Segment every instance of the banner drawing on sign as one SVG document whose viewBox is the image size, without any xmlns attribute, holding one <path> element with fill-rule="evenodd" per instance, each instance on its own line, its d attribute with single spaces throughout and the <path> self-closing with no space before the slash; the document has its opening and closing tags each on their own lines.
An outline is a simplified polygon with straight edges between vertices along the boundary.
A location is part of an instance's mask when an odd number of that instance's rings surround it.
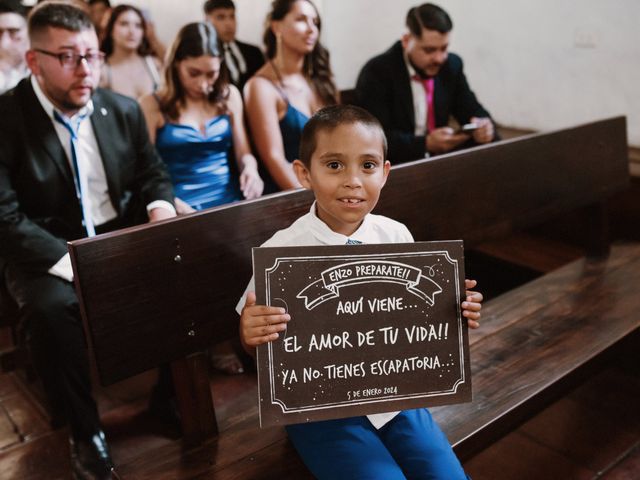
<svg viewBox="0 0 640 480">
<path fill-rule="evenodd" d="M 311 310 L 325 301 L 339 297 L 339 291 L 341 287 L 377 282 L 399 283 L 404 285 L 408 291 L 425 301 L 431 306 L 435 303 L 434 296 L 442 292 L 442 288 L 435 282 L 422 274 L 421 269 L 398 262 L 374 260 L 347 263 L 335 266 L 321 272 L 320 279 L 311 283 L 298 293 L 297 298 L 305 300 L 305 306 L 307 310 Z"/>
</svg>

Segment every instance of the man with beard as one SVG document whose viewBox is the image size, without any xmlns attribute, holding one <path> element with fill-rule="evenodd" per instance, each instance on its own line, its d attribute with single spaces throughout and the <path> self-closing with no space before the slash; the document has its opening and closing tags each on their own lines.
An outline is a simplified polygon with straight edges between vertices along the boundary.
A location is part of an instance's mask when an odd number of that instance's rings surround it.
<svg viewBox="0 0 640 480">
<path fill-rule="evenodd" d="M 452 22 L 446 11 L 433 4 L 427 3 L 410 9 L 406 18 L 407 32 L 390 49 L 368 61 L 362 69 L 357 80 L 356 93 L 357 102 L 377 117 L 383 126 L 389 142 L 389 157 L 392 162 L 399 163 L 419 159 L 432 154 L 444 153 L 452 150 L 489 142 L 496 139 L 495 127 L 488 113 L 477 100 L 467 82 L 460 57 L 448 51 Z M 462 127 L 458 132 L 448 126 L 450 116 L 454 117 Z"/>
<path fill-rule="evenodd" d="M 173 193 L 169 176 L 150 142 L 142 113 L 134 100 L 97 89 L 103 57 L 93 25 L 86 13 L 68 4 L 46 2 L 34 8 L 29 17 L 28 25 L 31 47 L 25 56 L 32 75 L 0 98 L 0 263 L 4 264 L 3 276 L 9 293 L 19 307 L 21 325 L 24 329 L 34 365 L 43 383 L 55 425 L 70 424 L 73 478 L 109 478 L 113 465 L 92 395 L 86 346 L 66 242 L 146 221 L 160 220 L 174 216 Z"/>
</svg>

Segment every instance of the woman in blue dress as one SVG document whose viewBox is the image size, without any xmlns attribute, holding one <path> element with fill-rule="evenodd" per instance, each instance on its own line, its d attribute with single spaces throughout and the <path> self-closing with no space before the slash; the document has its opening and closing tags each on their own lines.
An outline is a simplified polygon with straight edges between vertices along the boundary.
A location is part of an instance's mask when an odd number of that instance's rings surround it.
<svg viewBox="0 0 640 480">
<path fill-rule="evenodd" d="M 244 90 L 247 116 L 256 152 L 261 161 L 266 193 L 300 187 L 290 163 L 297 158 L 302 129 L 311 115 L 324 106 L 337 103 L 338 91 L 333 81 L 328 52 L 319 41 L 321 25 L 317 9 L 309 0 L 274 0 L 268 17 L 264 38 L 267 62 L 246 84 Z"/>
<path fill-rule="evenodd" d="M 263 183 L 258 173 L 257 162 L 250 150 L 244 125 L 242 99 L 240 93 L 233 85 L 229 84 L 218 47 L 215 30 L 208 23 L 198 22 L 186 25 L 180 31 L 169 52 L 164 84 L 156 94 L 144 96 L 140 101 L 149 130 L 150 137 L 167 166 L 172 178 L 176 194 L 176 207 L 180 215 L 244 199 L 251 199 L 262 195 Z"/>
</svg>

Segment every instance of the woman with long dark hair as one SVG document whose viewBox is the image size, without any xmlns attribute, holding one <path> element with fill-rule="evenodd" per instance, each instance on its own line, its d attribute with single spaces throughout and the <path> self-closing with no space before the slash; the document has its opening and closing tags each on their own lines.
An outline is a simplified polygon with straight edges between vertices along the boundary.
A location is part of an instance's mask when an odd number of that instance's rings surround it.
<svg viewBox="0 0 640 480">
<path fill-rule="evenodd" d="M 105 54 L 105 63 L 102 68 L 101 86 L 136 99 L 155 90 L 160 82 L 161 61 L 153 53 L 147 37 L 147 27 L 145 19 L 141 11 L 134 6 L 123 4 L 113 8 L 105 30 L 104 39 L 101 45 L 101 49 Z"/>
<path fill-rule="evenodd" d="M 267 62 L 245 85 L 246 112 L 255 148 L 264 168 L 265 193 L 300 187 L 290 163 L 297 158 L 301 132 L 309 117 L 322 107 L 338 102 L 338 91 L 333 81 L 328 52 L 320 42 L 321 21 L 316 7 L 310 0 L 274 0 L 268 17 L 264 37 Z"/>
<path fill-rule="evenodd" d="M 199 22 L 186 25 L 180 31 L 169 52 L 163 87 L 155 94 L 146 95 L 140 101 L 146 119 L 150 137 L 168 168 L 174 184 L 178 213 L 187 213 L 243 199 L 257 198 L 262 192 L 263 184 L 258 174 L 256 161 L 250 151 L 243 120 L 243 108 L 241 94 L 234 86 L 229 84 L 218 46 L 215 30 L 208 23 Z"/>
</svg>

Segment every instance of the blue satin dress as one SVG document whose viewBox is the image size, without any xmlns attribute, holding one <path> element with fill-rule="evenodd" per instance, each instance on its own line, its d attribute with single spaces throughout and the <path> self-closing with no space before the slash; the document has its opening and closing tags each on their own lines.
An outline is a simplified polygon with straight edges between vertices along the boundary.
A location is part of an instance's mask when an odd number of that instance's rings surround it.
<svg viewBox="0 0 640 480">
<path fill-rule="evenodd" d="M 308 121 L 309 117 L 291 105 L 287 99 L 287 109 L 283 118 L 279 121 L 279 125 L 282 136 L 285 157 L 288 162 L 292 162 L 299 157 L 299 151 L 302 131 L 305 125 Z M 261 163 L 260 175 L 264 181 L 264 194 L 277 192 L 281 190 L 272 178 L 267 169 Z"/>
<path fill-rule="evenodd" d="M 230 160 L 233 142 L 230 118 L 227 114 L 214 117 L 207 122 L 204 133 L 189 125 L 166 122 L 156 133 L 156 148 L 167 166 L 172 179 L 176 196 L 187 203 L 196 210 L 200 210 L 236 201 L 243 198 L 239 185 L 237 170 Z"/>
<path fill-rule="evenodd" d="M 299 151 L 302 131 L 305 125 L 308 121 L 309 117 L 288 103 L 288 107 L 284 117 L 280 120 L 279 124 L 283 140 L 284 151 L 286 159 L 291 162 L 299 157 Z"/>
</svg>

